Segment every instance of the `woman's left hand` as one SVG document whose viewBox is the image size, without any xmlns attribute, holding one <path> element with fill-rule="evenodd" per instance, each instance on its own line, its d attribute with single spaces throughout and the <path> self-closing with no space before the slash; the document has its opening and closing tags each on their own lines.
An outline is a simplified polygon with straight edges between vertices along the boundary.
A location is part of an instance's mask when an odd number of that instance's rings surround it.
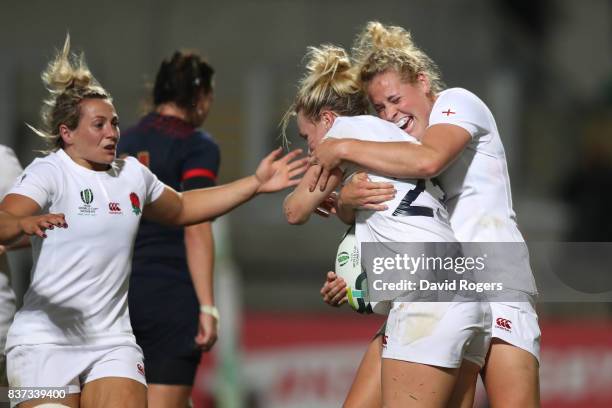
<svg viewBox="0 0 612 408">
<path fill-rule="evenodd" d="M 312 165 L 316 164 L 320 166 L 320 172 L 317 177 L 310 183 L 309 188 L 310 192 L 314 191 L 318 183 L 321 192 L 325 190 L 330 173 L 333 169 L 339 166 L 341 162 L 340 153 L 340 148 L 343 141 L 342 139 L 328 138 L 323 140 L 322 142 L 311 151 L 309 163 Z"/>
<path fill-rule="evenodd" d="M 308 158 L 297 159 L 302 152 L 301 148 L 294 150 L 278 160 L 283 148 L 279 147 L 263 159 L 256 170 L 255 177 L 260 184 L 257 193 L 267 193 L 279 191 L 289 187 L 297 185 L 301 179 L 301 175 L 305 172 L 308 166 Z"/>
<path fill-rule="evenodd" d="M 209 314 L 199 313 L 198 333 L 195 339 L 196 345 L 204 351 L 209 351 L 217 341 L 217 321 L 215 317 Z"/>
</svg>

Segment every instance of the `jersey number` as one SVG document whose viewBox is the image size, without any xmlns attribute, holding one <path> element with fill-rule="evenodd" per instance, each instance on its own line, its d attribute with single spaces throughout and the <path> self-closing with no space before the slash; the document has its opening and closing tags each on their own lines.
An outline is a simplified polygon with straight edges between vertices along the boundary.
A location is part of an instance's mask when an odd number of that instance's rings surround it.
<svg viewBox="0 0 612 408">
<path fill-rule="evenodd" d="M 398 206 L 395 210 L 392 215 L 395 216 L 420 216 L 433 217 L 433 209 L 428 207 L 420 206 L 413 206 L 412 204 L 425 189 L 426 187 L 426 182 L 424 179 L 420 179 L 414 189 L 409 190 L 403 198 Z"/>
</svg>

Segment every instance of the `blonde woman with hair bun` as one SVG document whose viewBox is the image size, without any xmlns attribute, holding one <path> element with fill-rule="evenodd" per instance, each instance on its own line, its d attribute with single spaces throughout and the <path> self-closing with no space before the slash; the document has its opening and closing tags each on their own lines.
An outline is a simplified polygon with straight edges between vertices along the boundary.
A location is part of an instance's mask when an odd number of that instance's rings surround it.
<svg viewBox="0 0 612 408">
<path fill-rule="evenodd" d="M 35 131 L 48 141 L 50 153 L 46 157 L 33 160 L 0 204 L 0 245 L 10 244 L 25 235 L 31 238 L 33 253 L 32 282 L 9 330 L 6 347 L 8 381 L 10 387 L 60 387 L 68 390 L 57 398 L 40 398 L 12 401 L 22 408 L 27 408 L 50 402 L 63 404 L 70 407 L 146 407 L 145 365 L 141 349 L 135 341 L 129 319 L 127 297 L 132 251 L 141 216 L 160 223 L 178 226 L 193 225 L 221 215 L 261 193 L 274 192 L 297 184 L 299 175 L 305 170 L 306 159 L 295 160 L 300 151 L 294 151 L 280 158 L 281 148 L 275 150 L 261 162 L 253 175 L 219 187 L 195 189 L 181 194 L 160 182 L 156 176 L 134 158 L 116 159 L 116 150 L 119 137 L 119 119 L 109 94 L 94 78 L 82 59 L 70 53 L 69 38 L 42 76 L 50 95 L 43 107 L 43 127 Z"/>
<path fill-rule="evenodd" d="M 437 178 L 446 194 L 451 226 L 457 239 L 462 242 L 511 242 L 526 248 L 512 206 L 511 190 L 504 148 L 493 114 L 482 100 L 468 90 L 460 88 L 445 89 L 437 66 L 414 42 L 410 33 L 401 27 L 384 25 L 378 22 L 369 22 L 355 40 L 354 58 L 359 67 L 359 78 L 378 117 L 393 123 L 419 140 L 420 144 L 400 142 L 386 143 L 358 140 L 357 135 L 345 134 L 343 139 L 329 139 L 317 146 L 311 154 L 311 160 L 319 164 L 320 176 L 311 178 L 310 190 L 325 189 L 329 172 L 342 163 L 358 165 L 370 171 L 398 178 Z M 505 301 L 491 302 L 492 320 L 491 329 L 493 337 L 484 369 L 474 364 L 463 366 L 461 379 L 470 379 L 473 388 L 480 370 L 492 407 L 539 407 L 539 388 L 540 330 L 534 306 L 537 292 L 526 249 L 519 260 L 499 271 L 501 277 L 505 273 L 512 276 L 512 285 L 504 288 Z M 340 191 L 340 199 L 346 207 L 379 210 L 381 199 L 371 192 L 384 185 L 362 179 L 354 183 L 349 183 Z M 343 296 L 342 282 L 331 280 L 321 289 L 325 295 L 333 294 L 336 299 Z M 471 406 L 472 400 L 465 400 L 462 406 Z"/>
<path fill-rule="evenodd" d="M 415 301 L 410 303 L 397 300 L 373 304 L 374 313 L 388 314 L 386 326 L 375 335 L 366 352 L 343 407 L 416 406 L 443 407 L 462 399 L 463 388 L 455 388 L 460 367 L 465 358 L 483 365 L 489 340 L 490 312 L 488 303 Z M 346 52 L 338 47 L 327 45 L 318 48 L 310 47 L 306 56 L 306 73 L 300 82 L 294 102 L 283 118 L 283 133 L 290 118 L 295 116 L 300 136 L 305 139 L 311 151 L 318 150 L 325 140 L 341 140 L 346 134 L 364 141 L 419 143 L 416 139 L 405 133 L 395 125 L 374 116 L 367 115 L 366 103 L 353 67 Z M 357 242 L 383 243 L 388 242 L 447 242 L 451 244 L 457 242 L 447 221 L 447 210 L 441 201 L 443 193 L 431 180 L 392 179 L 380 173 L 369 172 L 369 177 L 382 183 L 376 192 L 383 204 L 381 211 L 361 210 L 356 211 L 343 205 L 336 205 L 337 214 L 347 224 L 354 225 Z M 285 216 L 290 224 L 304 224 L 316 208 L 322 205 L 340 184 L 352 177 L 360 168 L 350 163 L 342 163 L 331 171 L 329 181 L 324 190 L 309 191 L 309 184 L 317 179 L 317 165 L 311 166 L 295 190 L 286 197 L 284 204 Z M 391 333 L 429 325 L 432 320 L 437 324 L 429 333 L 416 336 L 410 343 L 385 341 Z M 330 304 L 339 305 L 346 302 L 345 293 L 335 300 L 332 292 L 324 300 Z M 399 364 L 403 370 L 400 382 L 388 368 Z M 387 395 L 411 396 L 408 400 L 399 404 Z M 335 281 L 335 273 L 329 272 L 328 278 Z"/>
</svg>

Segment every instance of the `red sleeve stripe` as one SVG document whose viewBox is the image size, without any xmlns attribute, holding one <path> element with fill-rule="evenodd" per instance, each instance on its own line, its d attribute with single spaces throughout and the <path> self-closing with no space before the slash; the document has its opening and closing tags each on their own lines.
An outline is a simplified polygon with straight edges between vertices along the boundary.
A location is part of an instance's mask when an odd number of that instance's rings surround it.
<svg viewBox="0 0 612 408">
<path fill-rule="evenodd" d="M 182 181 L 184 181 L 191 178 L 198 177 L 203 177 L 211 179 L 214 181 L 216 180 L 216 174 L 214 173 L 210 170 L 202 168 L 198 168 L 194 169 L 191 169 L 184 172 L 182 176 Z"/>
</svg>

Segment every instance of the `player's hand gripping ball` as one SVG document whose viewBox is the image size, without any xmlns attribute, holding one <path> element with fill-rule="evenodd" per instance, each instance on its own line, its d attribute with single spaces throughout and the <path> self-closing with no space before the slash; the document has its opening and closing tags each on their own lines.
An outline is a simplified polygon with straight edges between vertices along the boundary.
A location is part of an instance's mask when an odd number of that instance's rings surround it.
<svg viewBox="0 0 612 408">
<path fill-rule="evenodd" d="M 335 271 L 338 276 L 343 278 L 346 283 L 347 297 L 349 305 L 356 311 L 360 313 L 372 313 L 372 307 L 369 302 L 367 292 L 368 288 L 367 275 L 361 268 L 360 249 L 354 233 L 355 228 L 353 225 L 345 234 L 341 242 L 338 247 L 335 264 Z"/>
</svg>

